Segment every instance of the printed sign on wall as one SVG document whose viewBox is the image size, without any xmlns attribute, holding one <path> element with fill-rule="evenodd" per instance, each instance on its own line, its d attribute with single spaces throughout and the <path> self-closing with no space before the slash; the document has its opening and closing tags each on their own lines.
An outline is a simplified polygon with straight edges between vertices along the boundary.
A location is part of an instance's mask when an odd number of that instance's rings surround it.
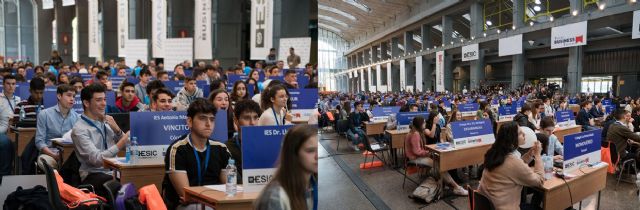
<svg viewBox="0 0 640 210">
<path fill-rule="evenodd" d="M 462 61 L 466 61 L 477 60 L 479 57 L 479 44 L 470 44 L 472 45 L 463 46 L 462 49 Z"/>
<path fill-rule="evenodd" d="M 553 49 L 569 47 L 585 45 L 587 44 L 587 21 L 580 22 L 551 28 L 551 49 Z"/>
<path fill-rule="evenodd" d="M 520 54 L 522 53 L 522 34 L 518 34 L 513 36 L 499 39 L 499 56 L 504 56 Z"/>
</svg>

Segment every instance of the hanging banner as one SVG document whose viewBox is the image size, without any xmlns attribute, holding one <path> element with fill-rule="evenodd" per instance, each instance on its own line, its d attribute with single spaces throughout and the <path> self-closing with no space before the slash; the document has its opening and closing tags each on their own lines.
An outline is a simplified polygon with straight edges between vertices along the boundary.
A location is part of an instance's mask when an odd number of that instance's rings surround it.
<svg viewBox="0 0 640 210">
<path fill-rule="evenodd" d="M 128 38 L 128 25 L 129 27 L 128 18 L 128 0 L 118 0 L 117 4 L 118 26 L 117 24 L 118 36 L 118 57 L 126 57 L 126 41 Z"/>
<path fill-rule="evenodd" d="M 250 38 L 250 54 L 251 60 L 264 60 L 269 53 L 270 48 L 272 48 L 273 44 L 273 0 L 251 0 Z M 284 58 L 280 57 L 279 60 L 284 60 Z"/>
<path fill-rule="evenodd" d="M 600 162 L 601 158 L 601 136 L 602 130 L 598 128 L 597 130 L 587 131 L 574 134 L 565 135 L 564 140 L 564 151 L 563 172 L 565 175 L 585 166 L 595 164 Z"/>
<path fill-rule="evenodd" d="M 385 91 L 393 91 L 392 86 L 391 84 L 393 80 L 392 79 L 392 74 L 391 69 L 392 65 L 390 61 L 388 64 L 387 62 L 387 81 L 386 79 L 387 83 L 387 90 Z"/>
<path fill-rule="evenodd" d="M 585 45 L 587 44 L 587 21 L 570 24 L 554 27 L 551 30 L 551 49 L 553 49 L 569 47 Z"/>
<path fill-rule="evenodd" d="M 88 20 L 89 34 L 88 39 L 89 37 L 89 57 L 98 58 L 100 57 L 100 51 L 101 51 L 99 35 L 99 28 L 98 17 L 99 13 L 98 8 L 98 0 L 88 0 Z"/>
<path fill-rule="evenodd" d="M 406 91 L 406 72 L 406 60 L 400 60 L 399 65 L 400 63 L 400 86 L 401 90 L 405 90 Z"/>
<path fill-rule="evenodd" d="M 142 61 L 143 63 L 147 63 L 147 62 L 149 58 L 148 52 L 148 48 L 149 44 L 148 39 L 125 39 L 125 49 L 124 51 L 126 52 L 125 61 L 126 65 L 131 66 L 135 66 L 138 60 Z"/>
<path fill-rule="evenodd" d="M 165 0 L 152 0 L 152 56 L 155 58 L 165 58 L 165 42 L 167 30 L 167 25 L 166 21 L 167 17 L 167 9 Z"/>
<path fill-rule="evenodd" d="M 462 49 L 462 61 L 466 61 L 477 60 L 479 57 L 479 44 L 470 44 L 472 45 L 463 46 Z"/>
<path fill-rule="evenodd" d="M 422 85 L 423 77 L 423 69 L 422 64 L 423 66 L 423 60 L 422 56 L 418 56 L 417 58 L 416 56 L 416 73 L 415 78 L 416 76 L 416 83 L 415 81 L 416 87 L 416 91 L 418 92 L 422 92 L 423 90 L 423 83 Z"/>
<path fill-rule="evenodd" d="M 271 180 L 277 168 L 280 151 L 284 136 L 286 133 L 292 126 L 289 125 L 285 126 L 250 126 L 242 127 L 241 131 L 242 139 L 241 151 L 242 157 L 242 175 L 244 192 L 260 192 Z"/>
<path fill-rule="evenodd" d="M 632 39 L 636 39 L 640 38 L 640 10 L 636 10 L 635 12 L 634 10 L 633 17 L 632 34 Z"/>
<path fill-rule="evenodd" d="M 63 0 L 62 2 L 62 6 L 71 6 L 75 5 L 75 0 Z"/>
<path fill-rule="evenodd" d="M 166 71 L 172 72 L 175 66 L 182 63 L 184 60 L 192 61 L 193 57 L 193 38 L 168 38 L 163 41 L 163 46 L 165 51 L 164 54 L 165 57 L 164 62 L 164 67 Z"/>
<path fill-rule="evenodd" d="M 54 7 L 54 0 L 42 0 L 42 9 L 44 10 L 49 9 L 53 9 Z"/>
<path fill-rule="evenodd" d="M 444 55 L 445 57 L 444 51 L 437 51 L 436 54 L 436 92 L 443 92 L 445 91 L 444 82 Z"/>
<path fill-rule="evenodd" d="M 504 56 L 520 54 L 522 53 L 522 34 L 518 34 L 513 36 L 499 39 L 499 56 Z"/>
<path fill-rule="evenodd" d="M 195 0 L 195 4 L 194 33 L 194 46 L 202 46 L 195 48 L 194 57 L 196 59 L 204 59 L 208 60 L 212 59 L 212 51 L 213 47 L 212 42 L 212 26 L 211 22 L 212 6 L 210 0 Z M 260 59 L 264 59 L 266 56 Z"/>
<path fill-rule="evenodd" d="M 451 127 L 453 136 L 453 148 L 460 148 L 483 144 L 492 144 L 495 142 L 495 138 L 491 122 L 488 118 L 483 120 L 465 121 L 457 121 L 451 123 Z"/>
</svg>

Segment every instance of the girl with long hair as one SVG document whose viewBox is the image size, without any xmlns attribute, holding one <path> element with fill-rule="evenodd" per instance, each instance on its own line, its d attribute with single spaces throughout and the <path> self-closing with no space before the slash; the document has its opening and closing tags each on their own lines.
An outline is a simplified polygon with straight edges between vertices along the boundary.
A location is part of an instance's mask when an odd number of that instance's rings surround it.
<svg viewBox="0 0 640 210">
<path fill-rule="evenodd" d="M 239 80 L 235 82 L 233 86 L 231 95 L 230 97 L 232 105 L 235 105 L 235 103 L 242 100 L 249 99 L 249 95 L 247 91 L 247 86 L 245 82 L 241 80 Z"/>
<path fill-rule="evenodd" d="M 217 111 L 218 110 L 223 110 L 227 112 L 227 125 L 228 139 L 232 138 L 235 132 L 235 131 L 239 130 L 235 127 L 235 124 L 233 120 L 233 107 L 230 105 L 229 100 L 229 94 L 223 89 L 217 89 L 212 91 L 209 95 L 208 100 L 213 104 Z"/>
<path fill-rule="evenodd" d="M 279 165 L 272 180 L 263 190 L 255 202 L 255 210 L 301 210 L 306 209 L 310 210 L 317 209 L 318 201 L 317 173 L 318 171 L 318 145 L 317 126 L 305 125 L 298 125 L 289 129 L 283 140 L 279 161 Z"/>
</svg>

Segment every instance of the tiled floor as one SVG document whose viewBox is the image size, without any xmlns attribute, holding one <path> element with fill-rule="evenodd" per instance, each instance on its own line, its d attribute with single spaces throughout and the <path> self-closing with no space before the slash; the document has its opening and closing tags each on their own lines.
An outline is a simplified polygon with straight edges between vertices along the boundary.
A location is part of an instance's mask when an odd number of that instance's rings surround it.
<svg viewBox="0 0 640 210">
<path fill-rule="evenodd" d="M 331 132 L 325 132 L 320 135 L 319 168 L 319 197 L 320 201 L 319 208 L 324 210 L 345 209 L 435 209 L 469 209 L 467 197 L 449 196 L 429 205 L 415 202 L 408 197 L 417 186 L 408 180 L 402 190 L 403 170 L 386 167 L 381 167 L 370 169 L 360 169 L 359 165 L 364 159 L 361 153 L 356 153 L 345 138 Z M 601 209 L 606 210 L 640 209 L 640 202 L 636 193 L 637 187 L 633 184 L 621 182 L 617 191 L 613 191 L 616 181 L 610 174 L 607 179 L 607 187 L 601 194 Z M 595 195 L 592 199 L 583 201 L 582 209 L 595 209 Z M 470 180 L 469 184 L 476 187 L 479 180 Z M 340 141 L 340 149 L 336 152 L 336 141 Z M 413 174 L 412 179 L 418 180 L 417 175 Z M 577 204 L 573 206 L 577 209 Z"/>
</svg>

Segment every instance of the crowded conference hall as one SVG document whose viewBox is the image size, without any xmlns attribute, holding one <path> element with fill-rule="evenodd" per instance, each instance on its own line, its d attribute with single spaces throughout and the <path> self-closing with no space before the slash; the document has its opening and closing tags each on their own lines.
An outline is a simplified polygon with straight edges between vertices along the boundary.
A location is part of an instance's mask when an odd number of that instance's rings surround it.
<svg viewBox="0 0 640 210">
<path fill-rule="evenodd" d="M 0 0 L 0 168 L 0 203 L 5 210 L 32 209 L 111 209 L 116 210 L 149 209 L 157 210 L 170 209 L 318 209 L 318 120 L 321 113 L 318 109 L 317 22 L 317 2 L 302 0 L 145 0 Z"/>
<path fill-rule="evenodd" d="M 571 209 L 640 209 L 640 174 L 638 170 L 640 151 L 640 4 L 633 0 L 608 1 L 604 0 L 476 0 L 429 1 L 319 0 L 319 49 L 320 93 L 319 199 L 321 209 L 446 209 L 497 210 L 534 209 L 556 210 Z"/>
</svg>

